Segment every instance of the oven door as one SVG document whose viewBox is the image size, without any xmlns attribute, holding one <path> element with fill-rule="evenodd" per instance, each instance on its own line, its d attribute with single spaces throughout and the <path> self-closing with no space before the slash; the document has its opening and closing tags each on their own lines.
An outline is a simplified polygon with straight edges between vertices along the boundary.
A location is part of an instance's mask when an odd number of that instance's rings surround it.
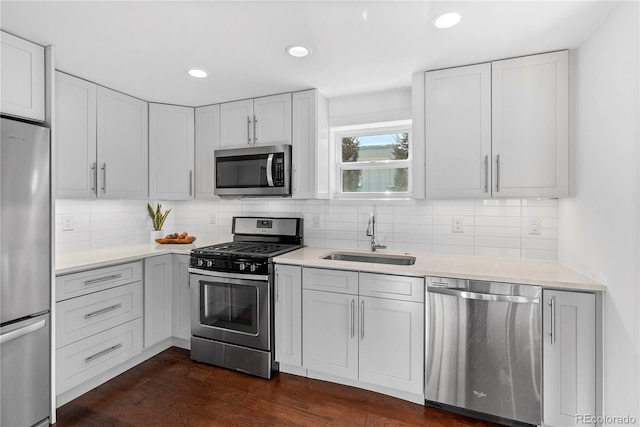
<svg viewBox="0 0 640 427">
<path fill-rule="evenodd" d="M 212 272 L 211 275 L 190 273 L 190 286 L 192 290 L 191 317 L 191 335 L 227 343 L 263 350 L 270 351 L 271 347 L 269 320 L 271 316 L 269 281 L 260 276 L 263 280 L 256 280 L 252 278 L 240 278 L 236 275 Z"/>
<path fill-rule="evenodd" d="M 215 158 L 215 168 L 216 172 L 214 194 L 221 196 L 291 196 L 290 178 L 291 171 L 291 145 L 278 145 L 276 146 L 269 146 L 234 149 L 216 150 L 214 154 Z"/>
</svg>

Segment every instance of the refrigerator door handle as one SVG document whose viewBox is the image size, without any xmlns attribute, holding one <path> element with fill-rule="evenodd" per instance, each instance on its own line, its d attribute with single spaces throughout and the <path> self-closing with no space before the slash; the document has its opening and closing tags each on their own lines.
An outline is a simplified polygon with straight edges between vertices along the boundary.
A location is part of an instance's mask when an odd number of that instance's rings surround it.
<svg viewBox="0 0 640 427">
<path fill-rule="evenodd" d="M 19 329 L 0 335 L 0 344 L 4 344 L 26 335 L 43 328 L 46 326 L 46 320 L 43 319 L 39 321 Z"/>
</svg>

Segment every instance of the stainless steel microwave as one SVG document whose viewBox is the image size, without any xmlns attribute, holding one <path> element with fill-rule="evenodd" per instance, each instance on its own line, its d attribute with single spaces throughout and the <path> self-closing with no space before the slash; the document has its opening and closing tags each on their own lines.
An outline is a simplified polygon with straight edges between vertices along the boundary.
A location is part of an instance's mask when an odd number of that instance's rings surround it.
<svg viewBox="0 0 640 427">
<path fill-rule="evenodd" d="M 246 148 L 216 150 L 214 154 L 215 160 L 215 194 L 222 197 L 291 196 L 291 145 L 261 146 Z"/>
</svg>

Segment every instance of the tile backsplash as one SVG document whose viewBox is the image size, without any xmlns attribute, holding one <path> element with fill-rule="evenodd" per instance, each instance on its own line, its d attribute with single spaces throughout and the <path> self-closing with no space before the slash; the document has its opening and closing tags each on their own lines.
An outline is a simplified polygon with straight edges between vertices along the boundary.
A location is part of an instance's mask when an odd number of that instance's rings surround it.
<svg viewBox="0 0 640 427">
<path fill-rule="evenodd" d="M 231 219 L 235 215 L 304 216 L 304 239 L 307 246 L 366 250 L 370 248 L 370 239 L 365 233 L 369 216 L 372 211 L 376 217 L 376 230 L 378 241 L 387 244 L 388 250 L 402 252 L 418 252 L 534 259 L 557 260 L 558 212 L 557 200 L 518 199 L 510 200 L 442 200 L 357 201 L 270 199 L 229 200 L 161 202 L 164 208 L 172 208 L 164 227 L 166 233 L 187 231 L 202 241 L 226 241 L 231 239 Z M 60 253 L 149 242 L 151 225 L 146 209 L 147 200 L 99 200 L 91 201 L 58 199 L 56 203 L 56 252 Z M 538 228 L 538 234 L 531 234 L 531 228 Z M 458 226 L 454 232 L 454 219 Z"/>
</svg>

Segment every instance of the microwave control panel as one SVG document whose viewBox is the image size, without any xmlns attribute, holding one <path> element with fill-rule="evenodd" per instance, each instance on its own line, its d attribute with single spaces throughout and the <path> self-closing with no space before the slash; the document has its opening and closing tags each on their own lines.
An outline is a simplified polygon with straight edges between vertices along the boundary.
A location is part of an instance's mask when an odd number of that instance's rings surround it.
<svg viewBox="0 0 640 427">
<path fill-rule="evenodd" d="M 273 183 L 275 187 L 285 187 L 285 172 L 284 157 L 284 153 L 277 153 L 275 156 L 273 166 Z"/>
</svg>

